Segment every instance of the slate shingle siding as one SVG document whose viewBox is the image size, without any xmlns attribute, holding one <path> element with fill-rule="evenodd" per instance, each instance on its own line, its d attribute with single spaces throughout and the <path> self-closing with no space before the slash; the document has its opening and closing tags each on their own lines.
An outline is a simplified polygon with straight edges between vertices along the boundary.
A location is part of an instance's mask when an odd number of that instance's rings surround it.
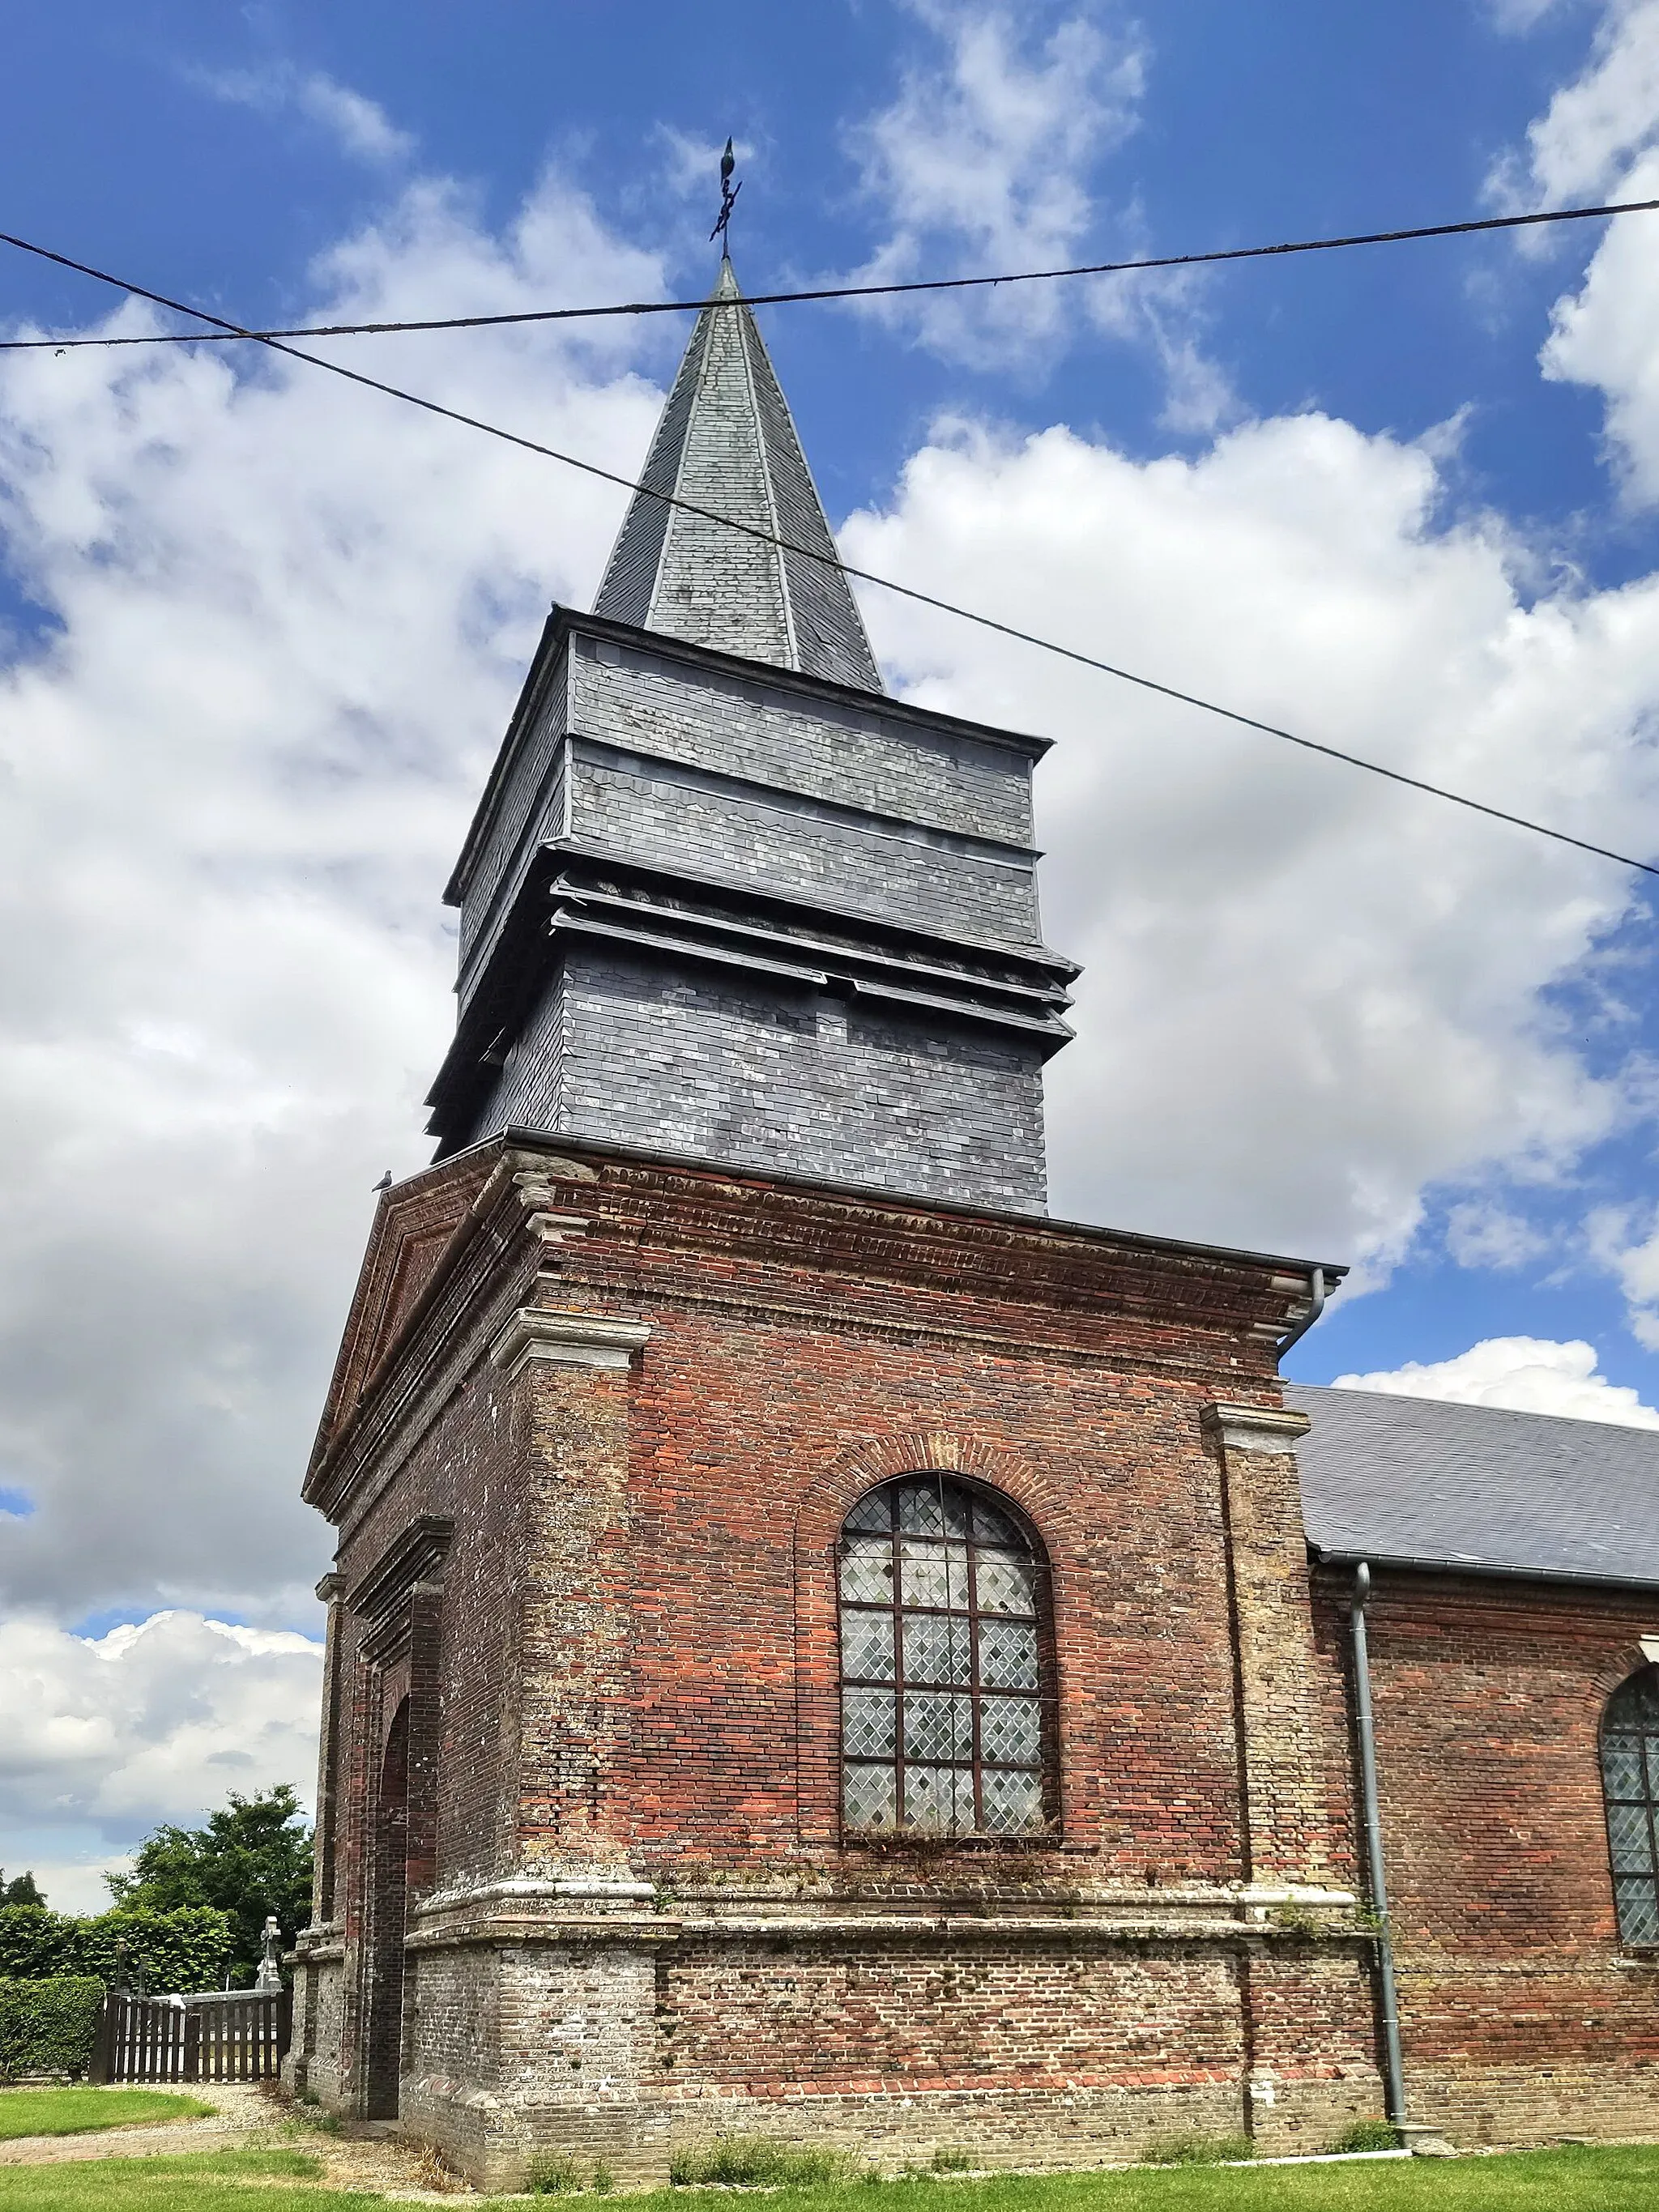
<svg viewBox="0 0 1659 2212">
<path fill-rule="evenodd" d="M 757 667 L 751 680 L 641 650 L 584 639 L 577 644 L 575 727 L 587 737 L 884 814 L 1026 848 L 1032 841 L 1030 763 L 1026 754 L 945 729 L 932 731 L 884 712 L 878 698 L 863 705 L 808 700 L 769 684 Z"/>
<path fill-rule="evenodd" d="M 971 1000 L 979 946 L 1043 953 L 1031 848 L 1030 747 L 1022 739 L 1001 745 L 939 721 L 914 723 L 876 697 L 866 706 L 754 680 L 658 650 L 574 633 L 529 732 L 518 740 L 462 888 L 462 1020 L 478 1002 L 510 1007 L 502 963 L 539 956 L 502 947 L 502 932 L 515 914 L 520 947 L 544 946 L 548 906 L 529 879 L 538 854 L 563 839 L 585 856 L 588 878 L 604 884 L 600 854 L 659 872 L 654 895 L 672 905 L 679 876 L 692 904 L 756 920 L 757 895 L 836 909 L 843 919 L 828 927 L 853 947 L 878 942 L 890 956 L 954 968 Z M 512 1126 L 569 1131 L 977 1203 L 1041 1208 L 1045 1182 L 1039 1070 L 1057 1035 L 822 997 L 803 1012 L 802 986 L 755 969 L 745 972 L 658 953 L 550 957 L 501 1073 L 483 1092 L 475 1086 L 463 1129 L 445 1129 L 447 1150 Z M 930 933 L 943 942 L 928 951 L 893 955 L 893 927 Z M 473 1051 L 482 1054 L 501 1017 L 478 1012 Z M 575 961 L 580 988 L 560 981 L 560 961 Z M 914 988 L 937 996 L 939 976 L 918 972 Z"/>
<path fill-rule="evenodd" d="M 854 1006 L 805 988 L 762 989 L 664 961 L 576 951 L 546 992 L 482 1120 L 493 1127 L 534 1127 L 789 1171 L 1009 1208 L 1038 1211 L 1044 1206 L 1040 1054 L 956 1024 L 934 1024 Z"/>
</svg>

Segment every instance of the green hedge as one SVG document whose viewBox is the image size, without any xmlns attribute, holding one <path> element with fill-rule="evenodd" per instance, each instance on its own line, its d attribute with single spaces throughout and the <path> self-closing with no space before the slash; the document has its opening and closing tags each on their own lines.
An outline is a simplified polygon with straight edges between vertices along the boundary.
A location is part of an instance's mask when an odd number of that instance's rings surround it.
<svg viewBox="0 0 1659 2212">
<path fill-rule="evenodd" d="M 0 1978 L 0 2081 L 35 2075 L 65 2075 L 77 2079 L 87 2074 L 94 2051 L 105 1996 L 104 1984 L 94 1976 L 57 1976 L 34 1978 Z"/>
<path fill-rule="evenodd" d="M 228 1914 L 212 1908 L 186 1908 L 167 1912 L 120 1909 L 84 1918 L 29 1906 L 0 1906 L 0 1977 L 24 1981 L 92 1976 L 108 1984 L 120 1978 L 119 1943 L 127 1944 L 126 1972 L 134 1982 L 141 1962 L 146 1987 L 151 1994 L 183 1994 L 217 1989 L 234 1942 Z"/>
</svg>

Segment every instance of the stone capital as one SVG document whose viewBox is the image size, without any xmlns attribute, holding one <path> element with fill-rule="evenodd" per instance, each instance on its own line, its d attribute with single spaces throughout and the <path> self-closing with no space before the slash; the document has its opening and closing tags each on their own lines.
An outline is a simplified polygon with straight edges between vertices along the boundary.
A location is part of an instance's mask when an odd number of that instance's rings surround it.
<svg viewBox="0 0 1659 2212">
<path fill-rule="evenodd" d="M 525 1307 L 514 1313 L 494 1338 L 489 1351 L 491 1361 L 512 1380 L 532 1361 L 616 1370 L 626 1369 L 651 1335 L 651 1325 L 640 1320 L 577 1310 Z"/>
<path fill-rule="evenodd" d="M 1290 1454 L 1312 1425 L 1309 1416 L 1298 1411 L 1264 1408 L 1218 1402 L 1205 1407 L 1202 1418 L 1206 1431 L 1218 1437 L 1224 1449 Z"/>
<path fill-rule="evenodd" d="M 315 1586 L 315 1595 L 319 1601 L 326 1604 L 331 1604 L 339 1601 L 343 1594 L 345 1585 L 344 1577 L 337 1571 L 331 1571 L 324 1576 Z"/>
</svg>

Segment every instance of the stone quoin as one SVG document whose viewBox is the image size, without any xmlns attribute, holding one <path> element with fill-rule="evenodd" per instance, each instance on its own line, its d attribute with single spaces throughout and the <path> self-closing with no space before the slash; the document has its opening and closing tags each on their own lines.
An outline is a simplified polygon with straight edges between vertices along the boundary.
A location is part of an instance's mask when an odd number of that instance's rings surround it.
<svg viewBox="0 0 1659 2212">
<path fill-rule="evenodd" d="M 1659 2014 L 1638 1850 L 1644 1683 L 1659 1651 L 1659 1557 L 1562 1565 L 1537 1449 L 1489 1452 L 1480 1528 L 1516 1528 L 1513 1470 L 1534 1466 L 1533 1517 L 1508 1554 L 1422 1507 L 1413 1468 L 1458 1496 L 1476 1448 L 1443 1425 L 1401 1433 L 1279 1381 L 1278 1362 L 1341 1268 L 1051 1221 L 1046 1215 L 1040 1086 L 1077 969 L 1042 940 L 1030 791 L 1042 742 L 887 696 L 754 318 L 727 263 L 692 337 L 592 615 L 553 613 L 447 894 L 461 912 L 457 1037 L 432 1092 L 434 1164 L 383 1193 L 305 1486 L 339 1535 L 328 1607 L 313 1923 L 298 1940 L 291 2084 L 339 2112 L 395 2120 L 484 2186 L 514 2187 L 548 2154 L 659 2180 L 674 2154 L 730 2133 L 839 2146 L 888 2166 L 947 2148 L 993 2166 L 1082 2166 L 1137 2155 L 1160 2135 L 1248 2131 L 1263 2153 L 1319 2148 L 1385 2105 L 1377 1923 L 1359 1810 L 1350 1606 L 1356 1564 L 1374 1556 L 1371 1680 L 1410 2118 L 1469 2142 L 1659 2131 Z M 1598 1462 L 1595 1424 L 1530 1422 L 1565 1437 L 1558 1522 Z M 1637 1442 L 1619 1491 L 1659 1506 L 1659 1448 Z"/>
</svg>

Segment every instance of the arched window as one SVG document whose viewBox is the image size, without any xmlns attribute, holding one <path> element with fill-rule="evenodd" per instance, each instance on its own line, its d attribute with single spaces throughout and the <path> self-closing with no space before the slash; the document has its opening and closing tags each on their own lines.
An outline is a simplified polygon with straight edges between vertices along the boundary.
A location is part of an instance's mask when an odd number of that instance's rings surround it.
<svg viewBox="0 0 1659 2212">
<path fill-rule="evenodd" d="M 1659 1944 L 1659 1666 L 1650 1666 L 1628 1679 L 1610 1698 L 1601 1723 L 1601 1755 L 1619 1931 L 1625 1942 Z"/>
<path fill-rule="evenodd" d="M 843 1820 L 848 1832 L 924 1836 L 1018 1836 L 1042 1832 L 1053 1820 L 1053 1705 L 1047 1646 L 1047 1573 L 1036 1543 L 1012 1511 L 979 1488 L 932 1474 L 903 1476 L 866 1494 L 846 1518 L 839 1546 Z"/>
</svg>

